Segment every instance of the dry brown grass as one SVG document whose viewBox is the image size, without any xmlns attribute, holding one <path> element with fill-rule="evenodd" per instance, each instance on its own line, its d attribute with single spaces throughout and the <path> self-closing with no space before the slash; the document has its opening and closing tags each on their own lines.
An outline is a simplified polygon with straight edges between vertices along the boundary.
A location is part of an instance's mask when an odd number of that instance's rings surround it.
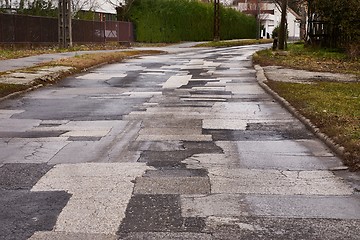
<svg viewBox="0 0 360 240">
<path fill-rule="evenodd" d="M 159 54 L 163 52 L 159 51 L 152 51 L 120 51 L 116 52 L 96 53 L 92 54 L 78 55 L 74 57 L 61 59 L 47 63 L 44 65 L 61 66 L 68 66 L 73 67 L 78 70 L 82 70 L 102 64 L 108 63 L 119 62 L 126 58 L 142 55 L 146 55 Z"/>
</svg>

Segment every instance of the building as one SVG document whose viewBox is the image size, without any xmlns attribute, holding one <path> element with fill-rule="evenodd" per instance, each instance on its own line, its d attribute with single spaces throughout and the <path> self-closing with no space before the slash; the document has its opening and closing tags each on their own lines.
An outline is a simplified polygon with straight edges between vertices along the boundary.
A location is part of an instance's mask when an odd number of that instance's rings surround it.
<svg viewBox="0 0 360 240">
<path fill-rule="evenodd" d="M 260 37 L 265 38 L 271 38 L 273 31 L 276 27 L 280 25 L 281 17 L 281 8 L 278 4 L 273 1 L 269 0 L 233 0 L 233 8 L 239 11 L 255 16 L 259 15 L 259 19 L 261 28 Z M 287 8 L 287 23 L 288 35 L 289 39 L 300 39 L 300 33 L 301 17 L 290 8 Z"/>
</svg>

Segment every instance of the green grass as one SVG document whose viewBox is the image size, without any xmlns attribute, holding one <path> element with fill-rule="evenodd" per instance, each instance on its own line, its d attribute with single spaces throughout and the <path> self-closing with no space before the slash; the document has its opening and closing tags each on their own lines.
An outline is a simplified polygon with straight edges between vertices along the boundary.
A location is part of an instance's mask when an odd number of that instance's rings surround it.
<svg viewBox="0 0 360 240">
<path fill-rule="evenodd" d="M 289 102 L 303 115 L 307 118 L 324 133 L 345 148 L 344 162 L 354 170 L 360 170 L 360 82 L 319 82 L 315 81 L 310 84 L 292 83 L 284 82 L 278 81 L 269 81 L 265 83 Z M 262 66 L 275 65 L 295 69 L 326 72 L 341 73 L 351 73 L 356 75 L 360 78 L 360 59 L 351 58 L 343 52 L 332 49 L 323 49 L 306 47 L 302 44 L 289 44 L 287 55 L 280 52 L 274 52 L 270 49 L 257 52 L 253 59 L 254 63 Z"/>
<path fill-rule="evenodd" d="M 30 86 L 21 85 L 17 84 L 6 84 L 0 83 L 0 98 L 3 97 L 4 97 L 12 93 L 21 91 L 26 89 Z"/>
<path fill-rule="evenodd" d="M 288 55 L 278 54 L 269 49 L 257 52 L 253 59 L 254 63 L 259 64 L 263 66 L 272 65 L 276 65 L 283 66 L 296 69 L 301 69 L 313 71 L 354 74 L 360 77 L 360 59 L 356 58 L 349 58 L 345 53 L 332 49 L 322 49 L 316 48 L 306 47 L 302 44 L 289 44 L 288 49 Z"/>
<path fill-rule="evenodd" d="M 257 44 L 263 44 L 270 43 L 273 41 L 270 39 L 262 39 L 258 40 L 254 39 L 245 39 L 243 40 L 225 41 L 213 41 L 196 45 L 195 47 L 226 47 L 239 46 Z"/>
<path fill-rule="evenodd" d="M 311 84 L 289 83 L 274 81 L 268 81 L 267 85 L 287 100 L 302 114 L 308 118 L 323 132 L 339 144 L 343 146 L 348 153 L 344 159 L 348 165 L 358 169 L 360 168 L 360 82 L 345 83 L 333 82 L 315 82 Z"/>
</svg>

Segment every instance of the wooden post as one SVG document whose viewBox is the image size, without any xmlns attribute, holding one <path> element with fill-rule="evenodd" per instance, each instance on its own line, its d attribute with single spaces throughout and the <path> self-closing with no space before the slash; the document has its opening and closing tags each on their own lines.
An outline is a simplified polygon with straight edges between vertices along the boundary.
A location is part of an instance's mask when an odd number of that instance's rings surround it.
<svg viewBox="0 0 360 240">
<path fill-rule="evenodd" d="M 220 41 L 220 0 L 214 0 L 214 33 L 213 31 L 214 36 L 213 40 L 216 41 Z"/>
</svg>

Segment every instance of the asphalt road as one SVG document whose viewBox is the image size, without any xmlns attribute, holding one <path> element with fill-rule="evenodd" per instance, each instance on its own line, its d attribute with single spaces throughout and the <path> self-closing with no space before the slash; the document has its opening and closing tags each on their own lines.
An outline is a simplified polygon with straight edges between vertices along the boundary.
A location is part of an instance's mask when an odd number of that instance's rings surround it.
<svg viewBox="0 0 360 240">
<path fill-rule="evenodd" d="M 182 49 L 177 53 L 143 57 L 105 66 L 64 80 L 59 84 L 34 91 L 21 97 L 0 102 L 0 239 L 173 239 L 360 239 L 360 197 L 348 180 L 330 169 L 342 166 L 342 162 L 317 139 L 296 119 L 277 103 L 258 86 L 249 56 L 263 46 L 248 46 L 219 49 Z"/>
</svg>

